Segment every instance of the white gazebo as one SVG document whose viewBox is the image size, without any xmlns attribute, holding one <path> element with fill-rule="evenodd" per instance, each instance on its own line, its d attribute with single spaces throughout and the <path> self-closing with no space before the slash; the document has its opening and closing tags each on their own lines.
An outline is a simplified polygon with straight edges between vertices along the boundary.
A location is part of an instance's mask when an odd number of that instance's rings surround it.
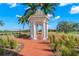
<svg viewBox="0 0 79 59">
<path fill-rule="evenodd" d="M 37 31 L 37 25 L 41 25 L 42 27 L 41 31 L 42 30 L 41 38 L 42 36 L 43 40 L 47 40 L 48 38 L 48 16 L 45 15 L 41 10 L 37 10 L 36 13 L 29 17 L 30 30 L 30 34 L 32 39 L 36 40 L 38 36 Z"/>
</svg>

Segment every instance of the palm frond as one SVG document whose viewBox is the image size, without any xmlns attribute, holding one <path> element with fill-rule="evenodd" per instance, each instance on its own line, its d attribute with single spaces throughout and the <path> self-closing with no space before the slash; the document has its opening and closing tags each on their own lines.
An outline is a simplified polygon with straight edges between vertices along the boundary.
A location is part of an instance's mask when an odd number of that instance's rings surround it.
<svg viewBox="0 0 79 59">
<path fill-rule="evenodd" d="M 55 5 L 56 7 L 57 3 L 23 3 L 22 5 L 30 7 L 31 8 L 26 9 L 26 10 L 22 17 L 20 18 L 18 19 L 20 20 L 18 20 L 20 24 L 23 24 L 28 23 L 28 19 L 31 15 L 35 13 L 38 8 L 40 7 L 40 8 L 46 15 L 49 14 L 53 14 L 51 15 L 55 16 L 54 12 L 55 10 Z"/>
</svg>

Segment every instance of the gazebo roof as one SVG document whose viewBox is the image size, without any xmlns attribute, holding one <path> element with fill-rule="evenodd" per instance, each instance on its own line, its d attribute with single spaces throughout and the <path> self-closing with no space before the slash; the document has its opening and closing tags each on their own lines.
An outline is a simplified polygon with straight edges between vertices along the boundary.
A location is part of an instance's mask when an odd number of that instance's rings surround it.
<svg viewBox="0 0 79 59">
<path fill-rule="evenodd" d="M 29 21 L 32 21 L 33 20 L 37 22 L 43 22 L 44 20 L 48 20 L 48 16 L 44 14 L 44 12 L 40 10 L 37 10 L 35 14 L 34 14 L 29 17 Z"/>
</svg>

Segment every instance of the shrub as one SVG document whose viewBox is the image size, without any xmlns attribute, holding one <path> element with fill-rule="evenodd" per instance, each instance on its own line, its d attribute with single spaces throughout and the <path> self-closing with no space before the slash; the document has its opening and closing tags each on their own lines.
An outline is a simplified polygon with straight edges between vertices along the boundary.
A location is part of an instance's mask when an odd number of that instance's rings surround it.
<svg viewBox="0 0 79 59">
<path fill-rule="evenodd" d="M 61 55 L 64 56 L 77 56 L 77 52 L 71 48 L 64 46 L 63 46 L 60 51 Z"/>
<path fill-rule="evenodd" d="M 6 55 L 11 55 L 12 54 L 13 56 L 14 52 L 9 51 L 9 49 L 16 49 L 18 45 L 18 44 L 15 39 L 13 35 L 3 35 L 1 36 L 0 37 L 0 55 L 3 55 L 1 56 Z"/>
<path fill-rule="evenodd" d="M 6 36 L 2 36 L 1 43 L 2 41 L 2 47 L 6 48 L 9 47 L 9 44 L 8 40 Z"/>
<path fill-rule="evenodd" d="M 79 42 L 78 41 L 78 37 L 77 39 L 74 35 L 68 34 L 62 34 L 61 39 L 59 38 L 59 34 L 55 34 L 57 33 L 54 34 L 54 33 L 50 35 L 50 37 L 49 37 L 52 50 L 59 55 L 68 56 L 70 55 L 71 57 L 73 55 L 74 56 L 79 54 L 79 53 L 76 53 L 78 52 L 73 49 L 75 48 L 73 47 L 78 46 Z"/>
<path fill-rule="evenodd" d="M 17 42 L 14 40 L 10 40 L 10 45 L 11 49 L 15 49 L 17 46 Z"/>
<path fill-rule="evenodd" d="M 4 49 L 0 48 L 0 56 L 4 54 Z"/>
<path fill-rule="evenodd" d="M 18 44 L 15 39 L 14 36 L 10 35 L 11 36 L 5 35 L 4 35 L 0 37 L 0 46 L 3 48 L 12 48 L 12 49 L 16 48 L 17 44 Z"/>
<path fill-rule="evenodd" d="M 58 23 L 57 28 L 58 31 L 61 31 L 66 33 L 72 31 L 73 29 L 73 23 L 71 23 L 67 21 L 62 21 Z"/>
<path fill-rule="evenodd" d="M 59 41 L 55 34 L 52 34 L 50 37 L 50 42 L 51 48 L 54 52 L 58 51 L 59 46 L 60 46 L 58 41 Z"/>
</svg>

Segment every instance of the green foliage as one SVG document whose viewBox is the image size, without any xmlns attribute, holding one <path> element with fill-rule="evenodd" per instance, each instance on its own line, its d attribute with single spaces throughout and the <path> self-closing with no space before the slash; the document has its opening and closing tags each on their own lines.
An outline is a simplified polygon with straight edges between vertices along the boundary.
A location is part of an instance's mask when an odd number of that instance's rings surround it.
<svg viewBox="0 0 79 59">
<path fill-rule="evenodd" d="M 75 46 L 78 46 L 79 48 L 79 40 L 78 42 L 79 39 L 79 38 L 78 38 L 72 34 L 64 34 L 66 33 L 61 34 L 61 37 L 58 33 L 54 33 L 50 35 L 49 36 L 49 37 L 51 48 L 53 51 L 59 55 L 66 56 L 74 56 L 79 54 L 79 52 L 75 50 L 77 48 L 74 49 Z"/>
<path fill-rule="evenodd" d="M 28 6 L 30 8 L 26 9 L 24 14 L 21 18 L 20 16 L 18 21 L 20 21 L 18 22 L 24 25 L 27 23 L 29 23 L 28 18 L 29 20 L 29 17 L 35 13 L 37 9 L 39 9 L 45 13 L 47 15 L 48 14 L 52 14 L 54 17 L 55 6 L 58 4 L 56 3 L 24 3 L 21 5 Z M 23 25 L 23 27 L 24 27 L 24 26 Z"/>
<path fill-rule="evenodd" d="M 4 49 L 0 48 L 0 56 L 3 55 L 4 51 Z"/>
<path fill-rule="evenodd" d="M 16 41 L 14 37 L 15 36 L 9 35 L 11 36 L 5 35 L 4 35 L 0 37 L 0 47 L 3 48 L 10 48 L 15 49 L 18 43 Z"/>
<path fill-rule="evenodd" d="M 17 46 L 17 42 L 14 40 L 10 40 L 10 45 L 11 49 L 15 49 Z"/>
<path fill-rule="evenodd" d="M 72 31 L 73 29 L 73 23 L 71 23 L 67 21 L 62 21 L 58 23 L 57 28 L 58 31 L 62 31 L 66 33 Z"/>
<path fill-rule="evenodd" d="M 50 35 L 49 39 L 50 37 L 50 42 L 51 48 L 54 52 L 58 51 L 58 49 L 60 45 L 59 46 L 59 41 L 55 34 L 54 34 Z"/>
<path fill-rule="evenodd" d="M 14 54 L 14 52 L 11 51 L 9 51 L 9 49 L 14 49 L 15 50 L 17 47 L 18 45 L 17 41 L 15 39 L 13 35 L 2 35 L 0 36 L 0 55 L 4 56 L 3 55 L 6 55 L 7 54 L 7 55 L 10 54 L 11 55 L 11 53 Z M 7 54 L 7 53 L 9 53 Z"/>
<path fill-rule="evenodd" d="M 77 56 L 77 52 L 71 48 L 66 46 L 63 46 L 60 51 L 61 55 L 64 56 Z"/>
<path fill-rule="evenodd" d="M 67 33 L 70 32 L 75 31 L 79 31 L 79 23 L 74 23 L 66 21 L 60 21 L 57 26 L 57 30 L 63 32 Z"/>
<path fill-rule="evenodd" d="M 79 23 L 74 23 L 73 26 L 73 30 L 75 31 L 79 31 Z"/>
</svg>

